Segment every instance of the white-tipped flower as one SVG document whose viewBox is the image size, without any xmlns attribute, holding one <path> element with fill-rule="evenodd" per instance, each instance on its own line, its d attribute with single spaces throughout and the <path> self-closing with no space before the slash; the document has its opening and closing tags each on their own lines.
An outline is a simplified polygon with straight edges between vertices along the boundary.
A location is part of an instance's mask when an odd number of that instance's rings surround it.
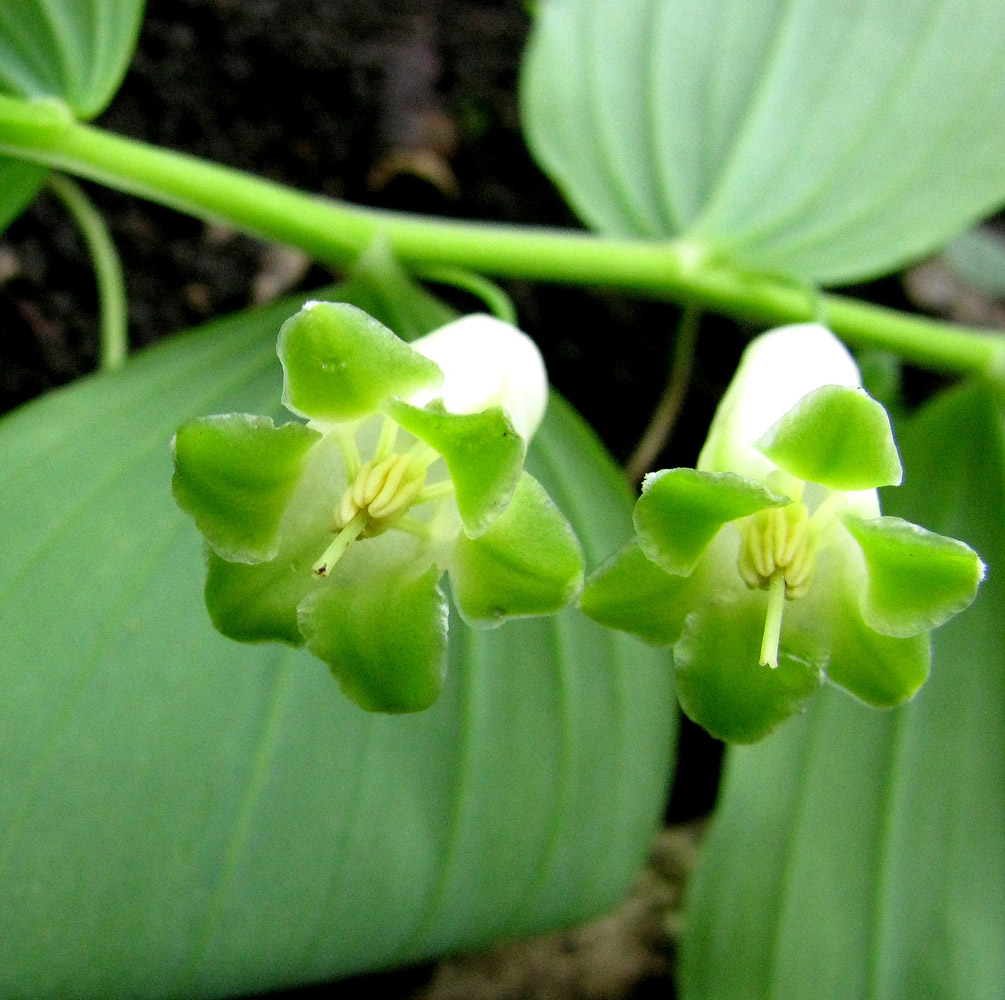
<svg viewBox="0 0 1005 1000">
<path fill-rule="evenodd" d="M 739 742 L 754 742 L 800 707 L 825 678 L 878 708 L 909 699 L 927 678 L 930 658 L 929 632 L 972 602 L 985 570 L 978 556 L 965 544 L 880 513 L 877 487 L 899 484 L 903 472 L 886 411 L 863 390 L 854 360 L 829 330 L 817 324 L 802 324 L 775 330 L 752 341 L 718 409 L 696 469 L 667 469 L 646 476 L 634 516 L 637 539 L 590 578 L 582 597 L 583 610 L 602 623 L 634 633 L 654 643 L 672 645 L 678 692 L 685 713 L 718 737 Z"/>
<path fill-rule="evenodd" d="M 544 367 L 535 345 L 516 328 L 483 315 L 456 321 L 410 346 L 365 312 L 344 303 L 311 302 L 282 326 L 277 347 L 284 374 L 283 405 L 308 421 L 275 427 L 270 419 L 239 414 L 200 418 L 180 428 L 175 439 L 175 497 L 194 518 L 211 546 L 206 598 L 212 620 L 223 634 L 243 641 L 278 640 L 306 646 L 331 667 L 347 694 L 366 709 L 411 712 L 429 707 L 441 688 L 445 663 L 447 608 L 438 580 L 449 571 L 455 605 L 470 625 L 493 626 L 510 617 L 554 613 L 574 598 L 582 579 L 582 553 L 568 523 L 523 465 L 528 440 L 541 422 L 548 393 Z"/>
</svg>

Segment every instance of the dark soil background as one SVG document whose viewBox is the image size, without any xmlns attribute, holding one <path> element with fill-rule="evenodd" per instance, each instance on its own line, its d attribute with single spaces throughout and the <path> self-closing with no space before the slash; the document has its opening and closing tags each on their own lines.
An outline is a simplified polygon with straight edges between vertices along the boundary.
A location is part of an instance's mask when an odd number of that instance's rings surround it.
<svg viewBox="0 0 1005 1000">
<path fill-rule="evenodd" d="M 531 21 L 521 0 L 150 0 L 137 55 L 118 95 L 98 123 L 111 130 L 224 163 L 297 187 L 372 205 L 492 221 L 577 226 L 576 220 L 529 156 L 521 137 L 516 93 L 520 58 Z M 415 969 L 343 984 L 338 994 L 484 998 L 667 996 L 668 915 L 695 839 L 687 828 L 660 840 L 638 896 L 608 924 L 464 962 Z M 277 294 L 328 283 L 332 274 L 249 238 L 110 191 L 88 188 L 108 221 L 125 266 L 133 348 Z M 628 457 L 663 389 L 678 312 L 674 307 L 611 294 L 507 282 L 524 327 L 541 344 L 554 383 L 589 420 L 620 462 Z M 94 369 L 97 356 L 96 304 L 93 279 L 84 246 L 58 200 L 46 193 L 0 240 L 0 413 Z M 750 331 L 712 320 L 699 346 L 690 394 L 672 442 L 656 467 L 693 463 L 713 409 Z M 667 820 L 679 825 L 708 813 L 713 803 L 720 755 L 719 745 L 688 725 L 684 732 L 678 775 Z M 321 995 L 316 989 L 285 996 Z"/>
</svg>

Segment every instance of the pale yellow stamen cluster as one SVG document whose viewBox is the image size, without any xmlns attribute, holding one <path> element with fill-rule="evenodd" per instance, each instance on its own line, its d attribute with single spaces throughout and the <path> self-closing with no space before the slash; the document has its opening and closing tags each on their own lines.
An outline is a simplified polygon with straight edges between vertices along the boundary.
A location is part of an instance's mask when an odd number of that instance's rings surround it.
<svg viewBox="0 0 1005 1000">
<path fill-rule="evenodd" d="M 815 552 L 808 507 L 799 501 L 782 507 L 763 510 L 749 517 L 744 524 L 738 560 L 738 570 L 745 583 L 751 588 L 768 590 L 768 602 L 760 655 L 760 664 L 778 668 L 784 602 L 802 597 L 809 590 L 815 567 Z"/>
<path fill-rule="evenodd" d="M 350 484 L 333 512 L 331 530 L 336 536 L 312 567 L 317 575 L 326 577 L 354 540 L 376 537 L 392 527 L 422 539 L 428 538 L 430 528 L 420 520 L 405 516 L 412 507 L 449 496 L 454 490 L 450 478 L 426 486 L 427 470 L 440 456 L 431 448 L 418 441 L 406 454 L 394 451 L 398 428 L 392 420 L 385 419 L 373 458 L 361 464 L 354 433 L 338 438 Z"/>
<path fill-rule="evenodd" d="M 347 489 L 334 513 L 332 531 L 339 532 L 362 511 L 366 513 L 366 524 L 358 537 L 374 537 L 384 532 L 403 516 L 422 491 L 426 481 L 426 467 L 407 454 L 392 453 L 382 459 L 374 458 L 363 464 Z"/>
<path fill-rule="evenodd" d="M 773 580 L 780 575 L 784 581 L 785 597 L 791 600 L 802 597 L 808 590 L 813 578 L 815 559 L 809 512 L 805 504 L 793 503 L 783 507 L 764 510 L 750 517 L 744 526 L 738 561 L 739 573 L 750 588 L 770 589 Z"/>
</svg>

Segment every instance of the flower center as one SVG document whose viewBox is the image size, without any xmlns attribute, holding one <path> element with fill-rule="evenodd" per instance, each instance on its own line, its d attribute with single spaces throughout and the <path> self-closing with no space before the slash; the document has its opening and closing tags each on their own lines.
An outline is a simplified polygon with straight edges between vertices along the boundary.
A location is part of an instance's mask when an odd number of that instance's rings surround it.
<svg viewBox="0 0 1005 1000">
<path fill-rule="evenodd" d="M 363 538 L 374 537 L 384 532 L 403 516 L 422 491 L 426 481 L 426 467 L 407 454 L 392 453 L 383 459 L 375 457 L 362 465 L 354 480 L 347 489 L 334 513 L 332 530 L 339 532 L 352 522 L 361 513 L 365 514 L 364 526 L 357 537 Z"/>
<path fill-rule="evenodd" d="M 738 560 L 738 572 L 748 587 L 768 590 L 768 605 L 760 657 L 760 664 L 777 668 L 781 628 L 785 599 L 793 600 L 804 596 L 811 584 L 815 567 L 815 553 L 808 508 L 802 503 L 792 503 L 782 507 L 765 510 L 751 516 L 744 525 Z"/>
<path fill-rule="evenodd" d="M 424 522 L 405 516 L 413 506 L 440 499 L 453 493 L 453 483 L 449 478 L 426 486 L 427 469 L 440 457 L 435 450 L 418 441 L 405 453 L 394 450 L 398 429 L 393 421 L 386 419 L 373 457 L 361 464 L 354 434 L 339 439 L 349 484 L 333 513 L 332 530 L 336 536 L 313 566 L 314 573 L 326 577 L 354 540 L 376 537 L 392 527 L 428 539 L 430 530 Z"/>
</svg>

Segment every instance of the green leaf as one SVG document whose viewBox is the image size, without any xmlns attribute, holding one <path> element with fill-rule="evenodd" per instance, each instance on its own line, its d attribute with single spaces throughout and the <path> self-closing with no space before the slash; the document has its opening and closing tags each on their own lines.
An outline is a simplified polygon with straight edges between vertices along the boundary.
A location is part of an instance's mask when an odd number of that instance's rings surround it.
<svg viewBox="0 0 1005 1000">
<path fill-rule="evenodd" d="M 343 303 L 315 302 L 307 305 L 284 323 L 279 334 L 278 351 L 284 374 L 283 404 L 291 411 L 303 416 L 333 423 L 361 418 L 374 413 L 389 396 L 410 394 L 420 389 L 438 385 L 442 380 L 442 374 L 434 362 L 418 354 L 381 323 L 357 307 Z"/>
<path fill-rule="evenodd" d="M 133 53 L 143 12 L 143 0 L 105 0 L 83 4 L 75 0 L 5 0 L 0 12 L 0 91 L 29 98 L 56 97 L 66 102 L 80 118 L 90 119 L 105 108 L 119 85 Z"/>
<path fill-rule="evenodd" d="M 999 230 L 986 226 L 979 226 L 961 234 L 943 249 L 942 258 L 954 276 L 981 293 L 1000 300 L 1005 299 L 1005 240 Z"/>
<path fill-rule="evenodd" d="M 506 509 L 480 537 L 472 539 L 462 533 L 455 546 L 449 567 L 453 597 L 461 614 L 471 624 L 497 626 L 510 617 L 555 613 L 565 607 L 578 594 L 583 578 L 583 556 L 578 542 L 567 521 L 538 482 L 524 471 Z"/>
<path fill-rule="evenodd" d="M 377 712 L 416 712 L 428 709 L 440 694 L 446 667 L 447 635 L 447 603 L 437 584 L 440 574 L 436 566 L 429 566 L 423 574 L 401 572 L 399 567 L 361 573 L 349 581 L 341 578 L 309 594 L 299 609 L 299 623 L 310 651 L 329 666 L 346 696 L 366 710 Z"/>
<path fill-rule="evenodd" d="M 300 302 L 281 302 L 139 353 L 119 372 L 94 377 L 35 402 L 0 421 L 0 520 L 5 556 L 0 562 L 0 813 L 0 996 L 93 996 L 109 1000 L 246 995 L 345 976 L 581 921 L 612 907 L 633 885 L 663 812 L 672 759 L 673 694 L 665 656 L 593 624 L 574 609 L 553 617 L 516 621 L 488 633 L 451 620 L 448 672 L 441 698 L 428 712 L 398 718 L 366 714 L 341 695 L 327 668 L 304 649 L 233 643 L 215 632 L 204 609 L 200 534 L 171 498 L 169 438 L 183 421 L 210 411 L 280 414 L 275 332 Z M 589 558 L 597 561 L 630 534 L 630 502 L 614 465 L 579 419 L 555 398 L 528 457 L 528 465 L 576 528 Z"/>
<path fill-rule="evenodd" d="M 830 284 L 876 276 L 931 251 L 1005 201 L 1005 74 L 1000 73 L 1005 7 L 993 0 L 953 3 L 919 0 L 908 7 L 869 0 L 651 0 L 627 5 L 615 0 L 557 0 L 543 5 L 534 26 L 523 75 L 523 119 L 531 150 L 587 224 L 608 234 L 663 239 L 681 235 L 698 249 L 746 269 Z"/>
<path fill-rule="evenodd" d="M 863 391 L 836 385 L 826 385 L 808 393 L 757 441 L 758 449 L 781 468 L 800 479 L 821 484 L 833 490 L 855 491 L 900 484 L 904 475 L 886 409 Z"/>
<path fill-rule="evenodd" d="M 5 157 L 0 157 L 0 235 L 4 232 L 13 220 L 17 218 L 34 199 L 44 183 L 47 173 L 46 169 Z"/>
<path fill-rule="evenodd" d="M 669 573 L 684 576 L 692 572 L 711 541 L 724 524 L 768 508 L 783 506 L 791 500 L 778 496 L 756 481 L 728 472 L 710 473 L 680 467 L 650 474 L 645 477 L 642 494 L 635 508 L 634 521 L 642 549 L 648 557 Z"/>
<path fill-rule="evenodd" d="M 868 576 L 868 585 L 862 600 L 863 615 L 870 626 L 890 636 L 912 636 L 939 626 L 970 605 L 985 574 L 985 567 L 977 554 L 965 543 L 932 532 L 899 518 L 883 517 L 869 521 L 849 515 L 843 522 L 863 550 Z"/>
<path fill-rule="evenodd" d="M 274 558 L 279 549 L 280 522 L 301 474 L 309 450 L 321 437 L 319 432 L 293 422 L 277 428 L 271 418 L 242 414 L 224 414 L 197 418 L 183 425 L 172 440 L 175 468 L 172 484 L 176 501 L 190 515 L 215 550 L 227 560 L 253 564 Z"/>
<path fill-rule="evenodd" d="M 1005 583 L 992 572 L 972 608 L 934 633 L 932 676 L 910 704 L 887 712 L 875 712 L 830 689 L 819 693 L 804 718 L 791 721 L 757 747 L 729 749 L 719 808 L 690 888 L 680 969 L 680 993 L 685 1000 L 719 997 L 771 997 L 775 1000 L 935 997 L 945 1000 L 997 1000 L 1005 977 L 1005 753 L 1005 651 L 1000 638 L 1005 615 Z M 987 557 L 992 567 L 1005 564 L 1005 442 L 1002 404 L 985 385 L 952 390 L 897 429 L 908 475 L 905 485 L 886 494 L 883 504 L 901 516 L 966 539 Z"/>
<path fill-rule="evenodd" d="M 423 410 L 398 400 L 390 400 L 384 409 L 401 427 L 432 448 L 443 457 L 454 485 L 457 504 L 467 534 L 472 538 L 483 534 L 509 503 L 520 477 L 526 445 L 514 429 L 505 410 L 497 406 L 472 414 L 454 414 L 446 412 L 436 399 Z"/>
<path fill-rule="evenodd" d="M 673 650 L 678 695 L 682 709 L 690 718 L 718 738 L 737 743 L 754 743 L 802 708 L 822 683 L 826 658 L 810 638 L 787 630 L 782 641 L 777 669 L 759 663 L 761 640 L 764 627 L 766 600 L 761 592 L 736 593 L 738 597 L 704 602 L 687 617 L 683 632 Z"/>
</svg>

